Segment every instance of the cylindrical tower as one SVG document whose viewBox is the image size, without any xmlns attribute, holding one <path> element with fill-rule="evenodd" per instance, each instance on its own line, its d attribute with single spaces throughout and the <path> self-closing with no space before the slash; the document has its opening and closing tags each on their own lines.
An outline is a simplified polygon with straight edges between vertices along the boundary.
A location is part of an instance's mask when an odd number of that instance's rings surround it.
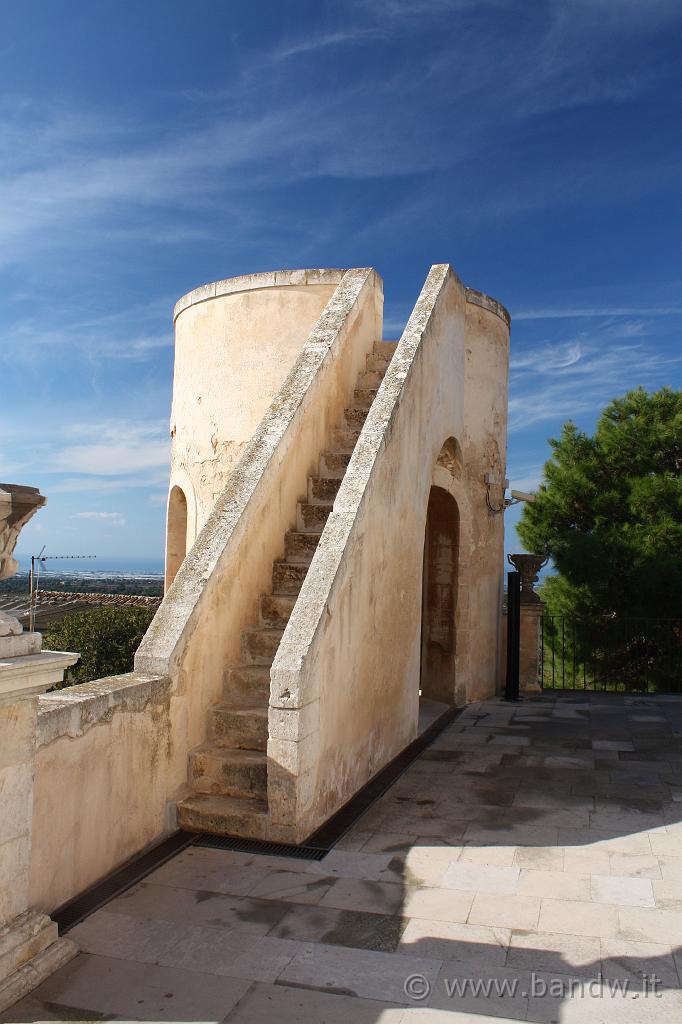
<svg viewBox="0 0 682 1024">
<path fill-rule="evenodd" d="M 270 272 L 234 277 L 197 288 L 180 299 L 174 309 L 175 351 L 171 430 L 172 441 L 166 540 L 166 587 L 170 585 L 182 561 L 208 517 L 220 491 L 342 277 L 345 270 L 319 269 Z"/>
</svg>

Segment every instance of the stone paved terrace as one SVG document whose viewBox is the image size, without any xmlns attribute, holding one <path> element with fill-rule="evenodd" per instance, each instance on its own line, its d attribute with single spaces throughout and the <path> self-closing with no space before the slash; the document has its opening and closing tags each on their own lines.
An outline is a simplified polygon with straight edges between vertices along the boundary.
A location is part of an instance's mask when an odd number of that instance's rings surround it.
<svg viewBox="0 0 682 1024">
<path fill-rule="evenodd" d="M 514 706 L 495 701 L 470 706 L 363 817 L 325 859 L 316 863 L 190 848 L 71 931 L 84 952 L 4 1016 L 3 1021 L 130 1019 L 161 1021 L 302 1024 L 432 1024 L 492 1021 L 682 1023 L 682 821 L 682 699 L 548 693 Z M 453 983 L 489 978 L 509 992 L 453 994 Z M 657 995 L 642 993 L 643 975 L 657 976 Z M 631 986 L 628 996 L 613 992 L 623 982 Z"/>
</svg>

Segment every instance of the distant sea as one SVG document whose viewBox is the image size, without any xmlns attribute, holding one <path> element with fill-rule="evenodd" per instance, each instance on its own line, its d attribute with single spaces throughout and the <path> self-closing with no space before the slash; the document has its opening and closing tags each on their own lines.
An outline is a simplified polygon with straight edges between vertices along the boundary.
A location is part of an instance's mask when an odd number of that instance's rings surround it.
<svg viewBox="0 0 682 1024">
<path fill-rule="evenodd" d="M 120 576 L 128 578 L 139 578 L 162 577 L 164 572 L 164 561 L 160 558 L 144 558 L 99 556 L 91 559 L 82 559 L 48 558 L 41 567 L 41 575 L 77 576 L 89 579 Z M 31 565 L 31 556 L 18 554 L 19 573 L 28 573 Z"/>
</svg>

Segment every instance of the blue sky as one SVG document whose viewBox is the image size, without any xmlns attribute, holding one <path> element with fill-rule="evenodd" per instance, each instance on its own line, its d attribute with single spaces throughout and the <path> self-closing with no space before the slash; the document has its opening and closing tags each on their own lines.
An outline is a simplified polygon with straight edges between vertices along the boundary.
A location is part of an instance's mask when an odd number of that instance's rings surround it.
<svg viewBox="0 0 682 1024">
<path fill-rule="evenodd" d="M 0 479 L 39 485 L 50 503 L 24 532 L 20 549 L 162 557 L 172 363 L 171 307 L 177 297 L 206 280 L 282 267 L 375 265 L 385 280 L 387 336 L 398 337 L 431 263 L 449 261 L 465 282 L 497 297 L 513 316 L 509 459 L 511 485 L 528 490 L 538 481 L 548 444 L 568 417 L 590 430 L 602 405 L 631 386 L 681 385 L 681 350 L 682 7 L 678 0 L 357 0 L 266 2 L 28 0 L 4 5 L 0 53 Z"/>
</svg>

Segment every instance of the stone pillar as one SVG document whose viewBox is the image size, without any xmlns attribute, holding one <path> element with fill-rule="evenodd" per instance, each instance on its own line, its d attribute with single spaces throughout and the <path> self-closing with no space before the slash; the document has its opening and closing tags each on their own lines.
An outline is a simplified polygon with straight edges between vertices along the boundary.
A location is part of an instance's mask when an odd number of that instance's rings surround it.
<svg viewBox="0 0 682 1024">
<path fill-rule="evenodd" d="M 539 648 L 541 621 L 544 606 L 541 601 L 536 604 L 521 604 L 520 613 L 520 691 L 526 693 L 541 692 L 542 688 L 539 681 Z"/>
<path fill-rule="evenodd" d="M 542 556 L 530 554 L 514 554 L 508 556 L 508 560 L 521 575 L 520 622 L 520 691 L 526 693 L 541 692 L 542 688 L 539 681 L 540 633 L 542 616 L 545 606 L 533 588 L 537 580 L 539 571 L 546 561 Z"/>
<path fill-rule="evenodd" d="M 58 937 L 57 927 L 47 915 L 30 910 L 28 900 L 34 775 L 37 734 L 38 695 L 63 677 L 64 671 L 78 660 L 78 654 L 42 651 L 40 633 L 24 633 L 18 619 L 0 614 L 0 1011 L 13 1004 L 52 972 L 75 955 L 77 948 L 70 940 Z M 17 569 L 12 555 L 21 526 L 46 499 L 34 489 L 0 485 L 0 579 L 9 576 Z M 15 504 L 13 498 L 18 491 L 20 500 Z"/>
</svg>

